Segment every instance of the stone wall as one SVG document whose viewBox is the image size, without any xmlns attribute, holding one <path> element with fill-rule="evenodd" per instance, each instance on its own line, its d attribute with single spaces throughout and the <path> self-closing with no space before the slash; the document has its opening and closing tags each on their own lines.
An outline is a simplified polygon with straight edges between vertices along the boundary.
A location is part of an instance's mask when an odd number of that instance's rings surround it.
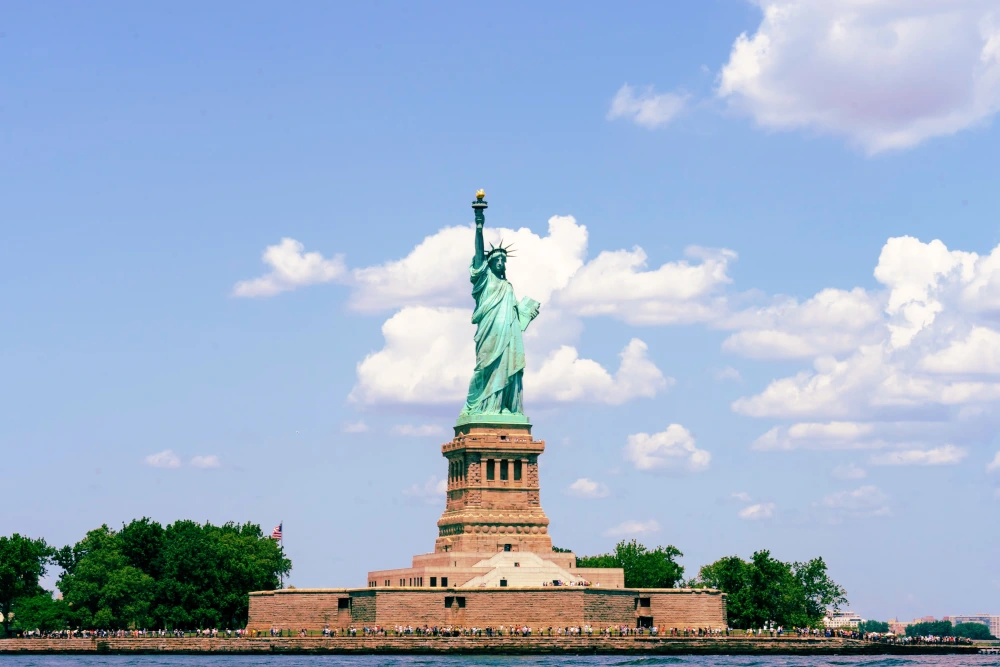
<svg viewBox="0 0 1000 667">
<path fill-rule="evenodd" d="M 694 589 L 614 589 L 571 587 L 542 587 L 538 588 L 440 589 L 394 588 L 342 589 L 294 589 L 251 593 L 248 628 L 262 630 L 273 627 L 316 630 L 366 624 L 461 627 L 527 625 L 534 628 L 592 625 L 598 627 L 613 625 L 637 626 L 640 616 L 663 628 L 678 627 L 725 628 L 725 595 L 717 591 Z M 350 598 L 346 608 L 343 598 Z"/>
</svg>

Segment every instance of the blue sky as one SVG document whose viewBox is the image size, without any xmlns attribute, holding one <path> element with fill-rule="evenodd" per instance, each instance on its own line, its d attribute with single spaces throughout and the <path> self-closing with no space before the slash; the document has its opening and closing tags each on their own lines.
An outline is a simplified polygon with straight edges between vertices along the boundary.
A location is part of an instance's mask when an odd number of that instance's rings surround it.
<svg viewBox="0 0 1000 667">
<path fill-rule="evenodd" d="M 524 248 L 507 270 L 518 294 L 544 302 L 527 343 L 526 409 L 547 449 L 542 462 L 543 501 L 557 545 L 585 554 L 607 551 L 622 536 L 680 547 L 688 573 L 717 558 L 766 548 L 787 561 L 823 555 L 857 611 L 868 618 L 996 612 L 1000 467 L 994 408 L 1000 397 L 1000 261 L 995 156 L 1000 153 L 1000 11 L 994 2 L 757 3 L 715 0 L 683 3 L 365 4 L 97 4 L 9 6 L 0 21 L 0 435 L 6 465 L 0 531 L 44 536 L 54 544 L 74 543 L 90 528 L 136 518 L 258 521 L 267 529 L 283 519 L 295 586 L 362 586 L 367 570 L 400 566 L 433 547 L 445 466 L 439 450 L 459 409 L 472 361 L 466 264 L 472 248 L 470 199 L 480 186 L 488 192 L 487 227 Z"/>
</svg>

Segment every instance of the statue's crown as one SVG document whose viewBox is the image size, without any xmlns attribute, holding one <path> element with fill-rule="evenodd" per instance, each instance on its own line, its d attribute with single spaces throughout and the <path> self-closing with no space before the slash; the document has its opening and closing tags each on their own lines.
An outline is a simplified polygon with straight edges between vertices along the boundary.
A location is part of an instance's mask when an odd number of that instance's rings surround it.
<svg viewBox="0 0 1000 667">
<path fill-rule="evenodd" d="M 494 247 L 492 243 L 490 245 L 490 249 L 486 255 L 486 261 L 488 262 L 493 255 L 498 254 L 502 254 L 506 257 L 513 257 L 513 245 L 503 246 L 502 240 L 501 238 L 500 244 Z"/>
</svg>

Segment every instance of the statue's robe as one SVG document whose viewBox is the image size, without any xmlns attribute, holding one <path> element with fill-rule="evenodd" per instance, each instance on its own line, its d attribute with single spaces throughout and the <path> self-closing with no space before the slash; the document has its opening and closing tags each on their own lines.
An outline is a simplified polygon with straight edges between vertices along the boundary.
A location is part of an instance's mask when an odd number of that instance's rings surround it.
<svg viewBox="0 0 1000 667">
<path fill-rule="evenodd" d="M 513 413 L 522 415 L 522 378 L 525 365 L 525 357 L 522 334 L 522 323 L 513 289 L 508 281 L 497 277 L 490 269 L 488 263 L 484 261 L 479 268 L 469 267 L 476 305 L 471 322 L 477 325 L 475 337 L 476 366 L 471 380 L 466 404 L 462 411 L 464 415 Z"/>
</svg>

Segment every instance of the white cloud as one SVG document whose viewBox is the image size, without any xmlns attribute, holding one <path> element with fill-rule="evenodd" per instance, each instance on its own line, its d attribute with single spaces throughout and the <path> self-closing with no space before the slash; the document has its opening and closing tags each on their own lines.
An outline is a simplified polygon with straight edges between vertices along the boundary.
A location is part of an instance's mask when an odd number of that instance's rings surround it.
<svg viewBox="0 0 1000 667">
<path fill-rule="evenodd" d="M 406 425 L 397 425 L 392 427 L 391 432 L 395 435 L 414 437 L 443 436 L 447 433 L 446 429 L 439 425 L 430 424 L 418 425 L 404 424 Z"/>
<path fill-rule="evenodd" d="M 667 124 L 685 109 L 690 95 L 678 93 L 656 93 L 652 86 L 647 86 L 637 93 L 633 87 L 626 83 L 617 92 L 611 103 L 607 116 L 608 120 L 623 118 L 643 127 L 651 129 Z"/>
<path fill-rule="evenodd" d="M 1000 470 L 1000 451 L 998 451 L 991 462 L 986 467 L 987 472 L 991 472 L 995 471 Z"/>
<path fill-rule="evenodd" d="M 776 505 L 773 503 L 761 503 L 748 506 L 740 510 L 738 513 L 739 518 L 747 520 L 753 520 L 768 519 L 772 517 Z"/>
<path fill-rule="evenodd" d="M 757 0 L 764 16 L 754 35 L 741 34 L 734 42 L 729 59 L 719 74 L 717 94 L 734 108 L 750 115 L 760 126 L 771 129 L 802 128 L 844 136 L 870 153 L 913 146 L 929 138 L 949 135 L 987 121 L 1000 107 L 1000 27 L 995 0 L 927 0 L 904 2 L 893 0 L 824 0 L 818 3 L 795 0 Z"/>
<path fill-rule="evenodd" d="M 272 268 L 271 272 L 255 279 L 240 281 L 233 288 L 232 295 L 238 297 L 266 297 L 303 286 L 334 281 L 343 277 L 347 271 L 342 256 L 336 256 L 331 259 L 327 259 L 317 252 L 304 253 L 304 244 L 294 239 L 285 237 L 278 245 L 268 246 L 262 256 L 262 260 Z"/>
<path fill-rule="evenodd" d="M 606 403 L 615 405 L 640 397 L 650 398 L 674 382 L 672 378 L 665 378 L 663 374 L 647 356 L 647 345 L 639 339 L 632 339 L 620 354 L 621 363 L 614 377 L 594 360 L 580 359 L 576 348 L 566 345 L 562 346 L 545 359 L 538 370 L 525 373 L 525 384 L 531 388 L 533 400 L 540 401 L 576 402 L 581 401 Z"/>
<path fill-rule="evenodd" d="M 888 516 L 891 512 L 887 504 L 888 496 L 874 485 L 866 485 L 854 490 L 848 490 L 836 492 L 825 497 L 822 502 L 822 506 L 839 514 L 861 517 L 866 516 Z"/>
<path fill-rule="evenodd" d="M 870 464 L 875 465 L 891 465 L 895 466 L 908 465 L 920 465 L 925 466 L 958 464 L 967 454 L 966 450 L 952 445 L 945 445 L 937 448 L 925 450 L 913 449 L 893 451 L 876 454 L 870 457 Z"/>
<path fill-rule="evenodd" d="M 369 431 L 369 426 L 362 420 L 358 420 L 360 421 L 345 423 L 341 430 L 346 433 L 363 433 Z"/>
<path fill-rule="evenodd" d="M 365 357 L 357 366 L 358 381 L 351 394 L 351 400 L 365 404 L 399 403 L 461 405 L 465 400 L 475 361 L 474 335 L 475 327 L 469 323 L 469 313 L 467 309 L 412 307 L 397 312 L 383 326 L 384 348 Z M 525 373 L 526 395 L 532 403 L 552 403 L 585 401 L 619 404 L 637 397 L 651 397 L 672 384 L 648 357 L 646 344 L 634 338 L 621 352 L 619 369 L 613 375 L 593 360 L 580 358 L 576 348 L 565 344 L 543 357 L 538 347 L 531 347 L 527 356 L 528 366 Z"/>
<path fill-rule="evenodd" d="M 370 312 L 414 306 L 453 306 L 468 311 L 471 303 L 469 269 L 474 247 L 474 229 L 470 226 L 445 228 L 427 237 L 404 258 L 368 268 L 357 269 L 353 272 L 354 288 L 350 301 L 351 307 L 360 311 Z M 571 277 L 584 263 L 588 237 L 587 229 L 571 216 L 553 216 L 548 221 L 548 235 L 543 237 L 526 228 L 515 229 L 487 227 L 483 230 L 486 244 L 513 244 L 515 251 L 508 265 L 508 276 L 518 296 L 530 296 L 546 305 L 554 292 L 565 287 Z"/>
<path fill-rule="evenodd" d="M 172 450 L 168 449 L 161 452 L 149 455 L 145 457 L 145 463 L 151 467 L 162 468 L 178 468 L 182 464 L 179 458 Z"/>
<path fill-rule="evenodd" d="M 753 358 L 803 358 L 849 351 L 866 342 L 877 342 L 883 321 L 880 302 L 860 287 L 853 290 L 824 289 L 801 304 L 796 299 L 782 299 L 767 307 L 747 310 L 730 317 L 730 324 L 741 330 L 727 338 L 723 343 L 723 350 Z"/>
<path fill-rule="evenodd" d="M 822 450 L 853 449 L 877 447 L 880 443 L 868 440 L 874 429 L 872 425 L 852 422 L 830 422 L 828 423 L 797 423 L 787 427 L 774 427 L 757 439 L 753 445 L 753 449 L 762 450 L 818 449 Z"/>
<path fill-rule="evenodd" d="M 189 464 L 193 467 L 204 469 L 220 468 L 221 464 L 221 459 L 216 455 L 200 455 L 192 458 Z"/>
<path fill-rule="evenodd" d="M 651 471 L 683 468 L 690 471 L 702 471 L 708 468 L 711 458 L 710 452 L 695 447 L 695 439 L 687 429 L 678 424 L 671 424 L 665 431 L 653 434 L 641 433 L 629 435 L 624 453 L 625 459 L 631 462 L 637 470 L 647 470 Z"/>
<path fill-rule="evenodd" d="M 606 484 L 585 478 L 580 478 L 574 482 L 568 487 L 567 492 L 571 495 L 584 498 L 601 498 L 606 497 L 611 493 Z"/>
<path fill-rule="evenodd" d="M 739 382 L 742 381 L 742 376 L 738 370 L 730 366 L 726 366 L 726 367 L 715 372 L 715 376 L 717 380 L 722 381 L 730 380 Z"/>
<path fill-rule="evenodd" d="M 814 359 L 812 369 L 775 379 L 759 393 L 736 400 L 731 407 L 744 415 L 800 422 L 773 427 L 754 443 L 756 449 L 843 449 L 856 448 L 883 449 L 872 461 L 879 465 L 941 464 L 953 461 L 983 440 L 981 433 L 995 427 L 994 407 L 1000 399 L 1000 338 L 995 327 L 1000 307 L 1000 245 L 987 255 L 948 249 L 940 240 L 925 243 L 911 237 L 890 238 L 883 247 L 873 275 L 886 289 L 871 298 L 884 306 L 881 324 L 867 328 L 857 347 L 842 354 L 821 354 Z M 803 431 L 802 424 L 855 424 L 863 432 L 835 434 Z M 730 318 L 730 322 L 744 319 L 752 322 L 744 311 Z M 779 323 L 794 334 L 797 329 L 786 321 Z"/>
<path fill-rule="evenodd" d="M 419 306 L 402 309 L 385 322 L 382 328 L 385 344 L 382 349 L 367 356 L 357 365 L 357 383 L 350 395 L 350 400 L 364 404 L 451 404 L 460 407 L 464 402 L 475 361 L 474 335 L 475 327 L 470 323 L 468 310 L 455 308 L 431 308 Z"/>
<path fill-rule="evenodd" d="M 965 338 L 953 341 L 945 348 L 924 358 L 919 366 L 924 369 L 936 373 L 963 374 L 1000 374 L 1000 333 L 982 326 L 974 326 Z"/>
<path fill-rule="evenodd" d="M 415 484 L 408 488 L 403 490 L 404 495 L 418 499 L 428 504 L 437 504 L 443 501 L 447 492 L 447 479 L 438 480 L 435 476 L 431 476 L 423 485 Z"/>
<path fill-rule="evenodd" d="M 729 264 L 737 258 L 736 252 L 725 249 L 686 248 L 685 254 L 698 262 L 692 263 L 686 260 L 665 263 L 655 270 L 646 270 L 647 254 L 638 246 L 631 250 L 603 251 L 576 272 L 563 290 L 553 296 L 559 306 L 581 316 L 610 316 L 632 324 L 647 325 L 661 325 L 713 321 L 725 312 L 726 302 L 719 290 L 731 282 L 727 272 Z"/>
<path fill-rule="evenodd" d="M 751 496 L 745 492 L 735 492 L 730 495 L 734 498 L 742 502 L 747 503 L 751 502 L 752 500 Z"/>
<path fill-rule="evenodd" d="M 865 470 L 853 463 L 847 463 L 849 464 L 837 466 L 832 473 L 835 478 L 842 480 L 856 480 L 865 478 L 867 474 Z"/>
<path fill-rule="evenodd" d="M 643 522 L 632 520 L 627 520 L 619 524 L 606 530 L 603 534 L 608 537 L 626 537 L 639 535 L 656 532 L 660 531 L 660 524 L 655 520 L 650 520 Z"/>
</svg>

